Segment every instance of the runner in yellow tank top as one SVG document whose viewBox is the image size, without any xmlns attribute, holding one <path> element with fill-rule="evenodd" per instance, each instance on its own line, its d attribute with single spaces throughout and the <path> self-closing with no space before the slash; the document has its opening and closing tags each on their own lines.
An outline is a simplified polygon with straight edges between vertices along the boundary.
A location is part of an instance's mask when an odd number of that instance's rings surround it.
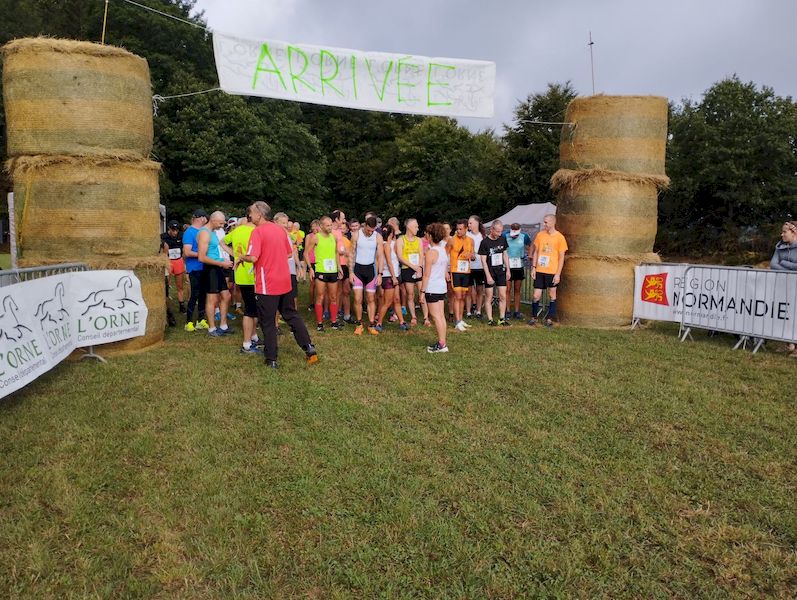
<svg viewBox="0 0 797 600">
<path fill-rule="evenodd" d="M 418 223 L 416 219 L 410 218 L 405 223 L 406 234 L 400 237 L 396 243 L 396 251 L 400 264 L 400 281 L 406 292 L 406 305 L 411 318 L 410 325 L 417 326 L 417 320 L 415 308 L 415 291 L 421 283 L 423 274 L 422 266 L 424 258 L 424 251 L 420 239 L 417 235 L 418 231 Z M 424 324 L 431 326 L 428 316 L 428 309 L 423 294 L 419 293 L 421 306 L 424 318 Z"/>
<path fill-rule="evenodd" d="M 317 331 L 323 332 L 323 307 L 325 296 L 329 296 L 330 315 L 333 329 L 339 329 L 340 325 L 337 319 L 337 314 L 339 280 L 344 276 L 338 260 L 338 246 L 337 241 L 332 233 L 332 220 L 326 216 L 320 220 L 320 230 L 308 243 L 306 250 L 309 255 L 315 257 L 315 268 L 311 268 L 311 276 L 315 281 L 315 303 L 314 307 L 317 323 Z"/>
</svg>

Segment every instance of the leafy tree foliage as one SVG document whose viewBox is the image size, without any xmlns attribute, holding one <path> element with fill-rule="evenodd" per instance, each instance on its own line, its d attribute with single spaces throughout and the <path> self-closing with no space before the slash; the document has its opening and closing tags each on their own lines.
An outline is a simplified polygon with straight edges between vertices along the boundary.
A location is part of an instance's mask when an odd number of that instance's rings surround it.
<svg viewBox="0 0 797 600">
<path fill-rule="evenodd" d="M 559 167 L 559 144 L 562 125 L 538 125 L 534 122 L 558 123 L 563 121 L 568 103 L 578 95 L 569 81 L 564 83 L 549 83 L 547 89 L 544 93 L 531 94 L 515 108 L 513 124 L 505 126 L 504 142 L 506 146 L 507 160 L 506 185 L 509 196 L 515 204 L 555 202 L 555 197 L 550 189 L 550 178 Z"/>
<path fill-rule="evenodd" d="M 743 83 L 735 76 L 712 85 L 700 102 L 683 101 L 682 105 L 671 107 L 667 170 L 672 180 L 671 189 L 663 195 L 660 205 L 660 244 L 664 249 L 677 240 L 705 241 L 716 237 L 706 232 L 737 234 L 740 227 L 754 226 L 785 219 L 797 209 L 797 107 L 791 99 L 776 96 L 773 90 L 765 86 L 759 89 L 754 83 Z"/>
</svg>

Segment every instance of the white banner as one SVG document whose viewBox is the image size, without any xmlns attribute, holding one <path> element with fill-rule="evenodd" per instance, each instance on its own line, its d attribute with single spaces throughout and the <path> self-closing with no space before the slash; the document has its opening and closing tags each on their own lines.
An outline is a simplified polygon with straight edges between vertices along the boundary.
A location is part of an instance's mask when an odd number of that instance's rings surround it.
<svg viewBox="0 0 797 600">
<path fill-rule="evenodd" d="M 148 310 L 143 300 L 139 280 L 132 271 L 107 270 L 59 274 L 0 288 L 0 398 L 22 387 L 55 366 L 76 348 L 98 345 L 144 335 Z"/>
<path fill-rule="evenodd" d="M 688 265 L 684 264 L 649 264 L 635 267 L 635 284 L 633 318 L 638 319 L 677 322 L 681 322 L 681 314 L 680 303 L 684 287 L 684 273 Z"/>
<path fill-rule="evenodd" d="M 708 329 L 760 338 L 790 342 L 797 342 L 797 273 L 784 271 L 726 267 L 700 266 L 694 265 L 686 269 L 684 276 L 685 289 L 681 300 L 684 326 Z"/>
<path fill-rule="evenodd" d="M 274 41 L 252 41 L 215 33 L 213 37 L 214 53 L 221 89 L 230 94 L 260 96 L 350 108 L 390 112 L 445 116 L 488 117 L 494 116 L 494 96 L 496 69 L 495 62 L 427 57 L 362 51 Z"/>
</svg>

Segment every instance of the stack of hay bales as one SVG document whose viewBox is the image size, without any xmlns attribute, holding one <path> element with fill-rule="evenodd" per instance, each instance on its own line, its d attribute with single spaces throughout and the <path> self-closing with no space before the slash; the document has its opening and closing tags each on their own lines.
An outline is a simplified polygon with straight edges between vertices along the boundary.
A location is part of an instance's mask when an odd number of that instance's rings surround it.
<svg viewBox="0 0 797 600">
<path fill-rule="evenodd" d="M 20 265 L 31 266 L 83 261 L 92 269 L 133 269 L 141 282 L 143 295 L 149 311 L 145 336 L 102 346 L 104 353 L 127 352 L 147 348 L 162 341 L 165 327 L 164 258 L 158 256 L 159 222 L 159 164 L 148 160 L 153 140 L 151 85 L 147 61 L 121 48 L 68 40 L 34 38 L 14 40 L 1 49 L 4 56 L 3 83 L 9 158 L 7 168 L 13 179 Z"/>
<path fill-rule="evenodd" d="M 593 96 L 572 100 L 566 112 L 565 121 L 574 125 L 563 128 L 560 144 L 560 170 L 554 174 L 550 185 L 558 193 L 557 225 L 568 241 L 569 251 L 563 273 L 558 303 L 564 323 L 586 327 L 615 327 L 631 324 L 633 308 L 634 267 L 641 262 L 659 262 L 659 257 L 652 252 L 657 229 L 657 192 L 670 183 L 665 173 L 668 106 L 666 98 L 647 96 Z"/>
</svg>

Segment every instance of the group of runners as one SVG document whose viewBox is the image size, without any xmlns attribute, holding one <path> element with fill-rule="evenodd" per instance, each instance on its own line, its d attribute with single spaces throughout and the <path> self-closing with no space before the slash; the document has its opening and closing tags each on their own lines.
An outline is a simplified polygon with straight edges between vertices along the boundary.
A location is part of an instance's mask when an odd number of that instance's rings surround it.
<svg viewBox="0 0 797 600">
<path fill-rule="evenodd" d="M 550 328 L 556 321 L 556 290 L 560 280 L 568 244 L 556 227 L 555 215 L 544 216 L 543 229 L 532 239 L 514 222 L 505 233 L 503 223 L 497 219 L 486 230 L 479 215 L 449 223 L 431 223 L 421 234 L 417 219 L 408 218 L 402 226 L 395 216 L 383 223 L 373 212 L 349 221 L 340 209 L 311 222 L 307 235 L 283 213 L 260 215 L 253 204 L 244 218 L 227 220 L 222 212 L 195 211 L 190 225 L 181 233 L 180 223 L 172 221 L 162 239 L 163 251 L 168 253 L 181 312 L 185 310 L 187 331 L 205 330 L 213 337 L 232 333 L 228 323 L 239 312 L 243 319 L 241 353 L 266 353 L 266 362 L 276 366 L 276 349 L 264 348 L 256 331 L 258 319 L 266 339 L 264 319 L 271 319 L 275 335 L 280 335 L 276 312 L 281 313 L 304 350 L 310 339 L 296 332 L 298 316 L 284 314 L 288 302 L 295 314 L 299 280 L 309 279 L 308 309 L 314 313 L 317 333 L 352 326 L 354 335 L 379 335 L 391 321 L 403 332 L 419 325 L 434 327 L 438 338 L 426 348 L 429 353 L 447 352 L 448 321 L 459 332 L 468 331 L 472 319 L 485 319 L 488 326 L 508 327 L 511 320 L 526 320 L 519 305 L 526 260 L 530 262 L 535 291 L 528 325 L 537 326 L 542 292 L 547 289 L 549 298 L 547 312 L 539 323 Z M 290 290 L 275 311 L 257 311 L 263 296 L 271 295 L 267 285 L 268 272 L 259 272 L 251 252 L 253 233 L 266 225 L 279 227 L 283 238 L 275 248 L 276 260 L 284 262 L 290 275 Z M 187 273 L 190 285 L 189 299 L 184 303 L 183 273 Z"/>
</svg>

